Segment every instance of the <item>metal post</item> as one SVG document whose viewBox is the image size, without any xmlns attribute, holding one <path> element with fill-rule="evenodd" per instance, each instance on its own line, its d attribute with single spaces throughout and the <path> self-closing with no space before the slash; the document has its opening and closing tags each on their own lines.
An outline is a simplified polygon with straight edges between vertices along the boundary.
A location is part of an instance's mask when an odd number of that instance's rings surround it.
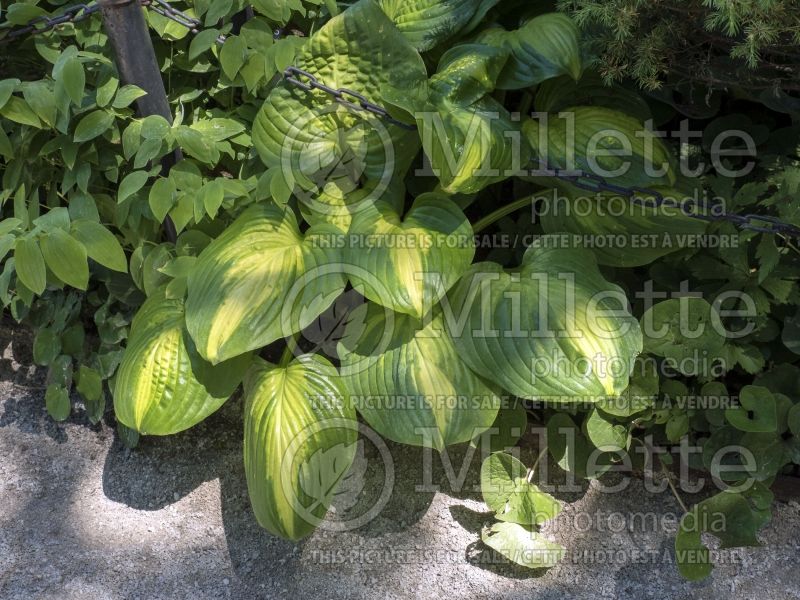
<svg viewBox="0 0 800 600">
<path fill-rule="evenodd" d="M 99 0 L 104 27 L 114 52 L 115 60 L 122 82 L 140 87 L 147 94 L 137 99 L 137 111 L 140 116 L 160 115 L 171 124 L 173 119 L 163 82 L 142 8 L 137 0 Z M 165 233 L 168 239 L 174 242 L 177 238 L 175 227 L 168 215 L 163 223 Z M 173 156 L 165 157 L 162 161 L 163 172 L 166 174 L 174 163 L 182 157 L 178 149 Z"/>
</svg>

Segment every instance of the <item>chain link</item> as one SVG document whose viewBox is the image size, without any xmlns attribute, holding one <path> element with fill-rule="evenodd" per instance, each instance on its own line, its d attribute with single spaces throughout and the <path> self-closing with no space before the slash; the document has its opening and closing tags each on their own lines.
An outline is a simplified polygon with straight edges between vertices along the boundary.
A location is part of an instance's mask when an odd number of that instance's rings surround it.
<svg viewBox="0 0 800 600">
<path fill-rule="evenodd" d="M 741 229 L 790 237 L 800 240 L 800 228 L 772 216 L 753 214 L 739 215 L 725 212 L 722 205 L 718 203 L 714 204 L 692 198 L 687 198 L 680 201 L 666 197 L 657 190 L 641 187 L 626 187 L 607 182 L 604 178 L 596 174 L 580 170 L 553 169 L 543 159 L 538 159 L 539 170 L 531 174 L 558 178 L 578 188 L 594 192 L 610 192 L 629 199 L 632 204 L 650 208 L 659 208 L 666 205 L 671 205 L 681 210 L 684 215 L 696 219 L 712 222 L 729 222 Z M 337 101 L 353 109 L 367 111 L 377 115 L 387 122 L 408 130 L 416 130 L 417 126 L 404 123 L 391 117 L 386 109 L 369 101 L 361 94 L 344 88 L 334 89 L 320 82 L 314 75 L 291 65 L 284 72 L 284 80 L 294 86 L 307 92 L 319 90 L 331 96 Z M 348 96 L 358 101 L 347 100 Z"/>
<path fill-rule="evenodd" d="M 7 30 L 5 36 L 0 29 L 0 44 L 7 43 L 14 40 L 31 35 L 38 35 L 50 31 L 59 26 L 68 23 L 77 23 L 87 19 L 100 10 L 101 6 L 97 2 L 86 4 L 79 4 L 68 7 L 62 14 L 53 17 L 41 16 L 31 20 L 26 25 Z M 140 5 L 162 16 L 175 22 L 189 30 L 193 34 L 197 34 L 202 28 L 203 22 L 177 9 L 165 0 L 138 0 Z M 227 36 L 220 34 L 215 41 L 220 44 L 224 43 Z"/>
<path fill-rule="evenodd" d="M 375 115 L 388 123 L 404 129 L 412 131 L 417 129 L 416 124 L 407 124 L 392 117 L 386 109 L 369 101 L 366 97 L 359 93 L 346 88 L 332 88 L 319 81 L 313 74 L 293 66 L 289 66 L 284 72 L 284 80 L 290 84 L 306 92 L 318 90 L 334 98 L 335 101 L 351 109 L 368 112 Z"/>
</svg>

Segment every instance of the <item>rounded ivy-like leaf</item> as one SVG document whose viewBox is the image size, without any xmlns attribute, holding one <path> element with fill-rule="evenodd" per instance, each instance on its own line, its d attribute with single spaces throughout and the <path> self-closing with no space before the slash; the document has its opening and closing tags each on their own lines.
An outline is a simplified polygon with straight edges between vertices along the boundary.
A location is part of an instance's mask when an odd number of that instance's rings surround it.
<svg viewBox="0 0 800 600">
<path fill-rule="evenodd" d="M 442 325 L 440 316 L 435 316 L 425 325 L 406 315 L 394 315 L 373 304 L 363 306 L 367 316 L 363 319 L 355 319 L 348 326 L 342 343 L 338 347 L 343 379 L 356 408 L 370 425 L 383 436 L 398 442 L 441 449 L 449 445 L 468 441 L 492 425 L 501 402 L 493 389 L 471 371 L 462 360 Z"/>
<path fill-rule="evenodd" d="M 642 349 L 642 339 L 638 324 L 627 311 L 627 301 L 621 289 L 604 280 L 588 251 L 556 247 L 558 239 L 545 236 L 539 245 L 527 249 L 520 268 L 507 272 L 497 263 L 477 263 L 462 279 L 450 294 L 448 303 L 452 313 L 446 324 L 461 357 L 476 373 L 520 397 L 552 402 L 593 402 L 608 396 L 618 396 L 627 386 L 635 359 Z"/>
<path fill-rule="evenodd" d="M 517 30 L 506 31 L 499 27 L 487 29 L 476 38 L 478 42 L 504 48 L 510 51 L 511 56 L 498 78 L 498 88 L 516 90 L 536 85 L 548 79 L 564 74 L 569 74 L 575 81 L 580 77 L 582 69 L 578 27 L 567 15 L 556 13 L 549 13 L 532 18 Z"/>
<path fill-rule="evenodd" d="M 341 269 L 341 254 L 336 241 L 343 234 L 338 228 L 324 224 L 313 226 L 304 235 L 300 233 L 293 212 L 273 205 L 262 205 L 249 208 L 213 242 L 203 250 L 189 273 L 187 284 L 186 325 L 201 354 L 214 364 L 298 332 L 326 310 L 344 288 L 346 279 Z"/>
<path fill-rule="evenodd" d="M 624 425 L 612 422 L 612 420 L 603 415 L 596 407 L 589 414 L 584 422 L 584 426 L 588 439 L 593 443 L 595 447 L 604 451 L 615 452 L 625 449 L 630 445 L 630 435 L 628 430 Z"/>
<path fill-rule="evenodd" d="M 778 426 L 775 397 L 767 388 L 758 386 L 749 385 L 742 388 L 739 395 L 739 407 L 725 409 L 725 416 L 728 422 L 741 431 L 763 433 L 775 432 Z"/>
<path fill-rule="evenodd" d="M 666 145 L 635 118 L 618 111 L 598 106 L 580 106 L 563 109 L 556 115 L 548 115 L 546 119 L 528 119 L 523 124 L 523 133 L 536 155 L 551 168 L 564 169 L 576 169 L 603 177 L 607 181 L 619 186 L 632 187 L 672 186 L 675 182 L 674 160 Z"/>
<path fill-rule="evenodd" d="M 336 369 L 322 357 L 303 354 L 284 367 L 259 362 L 248 376 L 245 383 L 246 402 L 244 428 L 244 459 L 249 495 L 258 523 L 272 533 L 294 541 L 311 533 L 324 517 L 339 483 L 354 459 L 358 427 L 354 411 L 346 398 Z"/>
<path fill-rule="evenodd" d="M 515 523 L 505 522 L 499 522 L 484 530 L 481 537 L 483 543 L 513 562 L 529 568 L 550 568 L 559 562 L 566 553 L 566 549 L 558 543 L 548 541 L 542 534 L 531 529 Z"/>
<path fill-rule="evenodd" d="M 220 408 L 240 383 L 250 361 L 250 355 L 244 355 L 213 367 L 201 358 L 184 327 L 184 308 L 182 300 L 166 298 L 162 289 L 149 298 L 142 306 L 133 321 L 127 347 L 117 373 L 114 391 L 114 406 L 117 419 L 125 425 L 143 434 L 158 435 L 174 434 L 195 425 Z"/>
<path fill-rule="evenodd" d="M 358 213 L 351 224 L 349 238 L 351 242 L 345 253 L 347 263 L 358 266 L 349 277 L 353 286 L 371 300 L 399 312 L 422 319 L 470 266 L 475 250 L 471 225 L 457 205 L 446 197 L 435 194 L 422 194 L 402 220 L 396 211 L 386 204 L 381 203 Z M 372 284 L 372 277 L 377 278 L 383 285 L 381 290 Z M 362 281 L 357 273 L 368 273 L 371 281 Z"/>
</svg>

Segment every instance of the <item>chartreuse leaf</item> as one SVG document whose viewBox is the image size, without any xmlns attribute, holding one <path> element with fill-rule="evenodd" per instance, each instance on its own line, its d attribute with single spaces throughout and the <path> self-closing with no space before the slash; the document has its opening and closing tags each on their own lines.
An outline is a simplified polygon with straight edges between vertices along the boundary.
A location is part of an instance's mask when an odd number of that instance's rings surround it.
<svg viewBox="0 0 800 600">
<path fill-rule="evenodd" d="M 348 323 L 344 337 L 337 349 L 342 365 L 342 377 L 357 409 L 371 426 L 384 436 L 398 442 L 442 449 L 447 445 L 468 441 L 492 425 L 501 402 L 495 391 L 474 374 L 460 358 L 452 341 L 443 329 L 440 316 L 434 316 L 426 326 L 407 315 L 396 314 L 372 303 L 358 308 L 366 313 L 362 318 L 354 318 Z"/>
<path fill-rule="evenodd" d="M 671 359 L 679 370 L 686 375 L 695 375 L 709 364 L 711 360 L 717 356 L 725 344 L 724 330 L 718 313 L 706 300 L 696 297 L 684 297 L 665 300 L 654 305 L 643 314 L 641 321 L 645 350 L 655 355 Z"/>
<path fill-rule="evenodd" d="M 344 289 L 346 280 L 341 265 L 340 250 L 325 237 L 341 236 L 342 232 L 333 226 L 322 224 L 311 227 L 304 235 L 300 233 L 291 208 L 282 209 L 270 204 L 250 207 L 215 240 L 202 251 L 188 277 L 186 325 L 201 355 L 214 364 L 298 332 L 320 315 Z"/>
<path fill-rule="evenodd" d="M 578 80 L 582 72 L 581 53 L 579 46 L 579 32 L 575 23 L 565 14 L 549 13 L 532 18 L 517 30 L 507 31 L 499 27 L 489 28 L 476 37 L 478 42 L 506 49 L 510 52 L 510 57 L 499 75 L 497 87 L 501 89 L 520 89 L 536 85 L 545 80 L 564 74 L 570 75 L 574 80 Z"/>
<path fill-rule="evenodd" d="M 244 427 L 244 463 L 251 503 L 259 524 L 274 534 L 295 540 L 310 534 L 324 516 L 340 480 L 344 476 L 353 460 L 357 435 L 355 412 L 347 400 L 336 369 L 321 356 L 302 355 L 285 366 L 275 366 L 259 360 L 248 375 L 245 384 L 246 403 Z"/>
<path fill-rule="evenodd" d="M 725 416 L 728 422 L 741 431 L 767 433 L 776 431 L 777 427 L 776 400 L 772 393 L 767 388 L 758 386 L 749 385 L 742 388 L 739 395 L 739 407 L 725 409 Z"/>
<path fill-rule="evenodd" d="M 519 138 L 520 125 L 512 119 L 508 111 L 488 94 L 494 89 L 495 78 L 509 54 L 505 50 L 477 44 L 459 45 L 445 53 L 440 61 L 437 73 L 432 76 L 427 85 L 416 90 L 399 88 L 388 90 L 385 94 L 391 102 L 415 114 L 423 147 L 432 171 L 440 180 L 442 190 L 448 193 L 474 193 L 493 183 L 504 180 L 522 168 L 528 161 L 529 151 L 528 144 Z"/>
<path fill-rule="evenodd" d="M 601 265 L 631 267 L 649 264 L 661 257 L 686 247 L 692 247 L 706 230 L 707 222 L 686 216 L 678 205 L 685 197 L 676 190 L 655 186 L 651 188 L 672 200 L 656 208 L 632 205 L 628 197 L 610 193 L 597 193 L 587 194 L 570 185 L 560 185 L 557 189 L 541 193 L 544 203 L 538 213 L 544 230 L 548 233 L 573 233 L 578 240 L 591 240 L 593 253 Z"/>
<path fill-rule="evenodd" d="M 422 319 L 470 266 L 474 253 L 474 241 L 470 223 L 456 204 L 444 196 L 431 193 L 419 196 L 410 210 L 402 220 L 394 209 L 384 203 L 377 203 L 357 213 L 352 221 L 349 238 L 351 242 L 345 253 L 347 263 L 357 266 L 350 278 L 353 286 L 369 299 L 397 311 Z M 383 284 L 380 289 L 369 283 L 375 277 Z M 359 273 L 365 274 L 370 279 L 366 280 Z"/>
<path fill-rule="evenodd" d="M 37 241 L 29 238 L 20 238 L 16 241 L 14 252 L 15 265 L 17 276 L 22 283 L 29 289 L 37 294 L 43 294 L 46 284 L 46 271 L 44 259 L 41 250 Z"/>
<path fill-rule="evenodd" d="M 375 117 L 363 112 L 354 111 L 319 92 L 308 93 L 290 85 L 282 84 L 273 88 L 253 124 L 252 142 L 266 166 L 279 168 L 290 189 L 297 187 L 305 194 L 317 194 L 327 183 L 340 177 L 349 177 L 354 184 L 368 181 L 388 183 L 398 174 L 404 174 L 420 146 L 415 132 L 394 126 L 387 127 Z M 423 60 L 373 0 L 361 0 L 320 28 L 303 46 L 294 62 L 294 66 L 306 71 L 331 88 L 347 88 L 380 105 L 387 104 L 383 92 L 389 86 L 412 90 L 425 83 L 426 72 Z M 380 197 L 380 185 L 374 195 Z"/>
<path fill-rule="evenodd" d="M 251 360 L 247 354 L 215 366 L 210 365 L 200 357 L 184 326 L 184 308 L 182 300 L 165 298 L 162 288 L 145 301 L 133 320 L 127 347 L 117 373 L 114 391 L 114 408 L 117 419 L 125 425 L 143 434 L 154 435 L 170 435 L 186 429 L 198 423 L 221 407 L 239 384 Z"/>
<path fill-rule="evenodd" d="M 682 519 L 675 541 L 675 553 L 679 571 L 687 579 L 693 581 L 702 579 L 711 574 L 712 568 L 709 551 L 704 545 L 701 538 L 701 533 L 709 533 L 720 539 L 720 549 L 747 546 L 757 546 L 761 545 L 756 537 L 756 531 L 769 520 L 772 494 L 767 487 L 759 483 L 754 483 L 750 489 L 743 493 L 724 491 L 695 505 Z"/>
<path fill-rule="evenodd" d="M 526 480 L 527 468 L 518 460 L 509 454 L 502 452 L 496 452 L 487 457 L 481 467 L 481 491 L 485 502 L 496 514 L 498 520 L 526 525 L 537 525 L 556 517 L 561 510 L 561 505 L 557 500 Z"/>
<path fill-rule="evenodd" d="M 298 198 L 299 209 L 305 221 L 312 225 L 318 223 L 330 223 L 336 225 L 345 231 L 349 229 L 353 215 L 371 207 L 377 200 L 392 207 L 399 213 L 403 210 L 406 191 L 404 185 L 395 178 L 387 183 L 379 181 L 353 182 L 349 175 L 330 180 L 315 194 L 300 194 Z M 277 186 L 284 180 L 280 176 L 274 178 Z M 277 197 L 273 191 L 273 200 Z"/>
<path fill-rule="evenodd" d="M 539 244 L 528 249 L 519 268 L 507 273 L 499 264 L 487 262 L 475 264 L 448 296 L 451 312 L 445 323 L 461 357 L 475 372 L 519 397 L 555 402 L 594 402 L 607 396 L 618 396 L 627 386 L 635 357 L 642 351 L 642 337 L 637 322 L 626 310 L 627 302 L 621 289 L 604 280 L 588 251 L 559 247 L 546 235 Z"/>
<path fill-rule="evenodd" d="M 63 282 L 79 289 L 86 289 L 89 281 L 89 274 L 86 249 L 80 242 L 61 229 L 56 228 L 43 235 L 40 241 L 42 254 L 49 269 Z"/>
<path fill-rule="evenodd" d="M 577 169 L 600 176 L 618 186 L 633 187 L 671 186 L 676 182 L 672 156 L 664 143 L 635 118 L 618 111 L 598 106 L 579 106 L 564 109 L 556 115 L 547 115 L 546 119 L 527 119 L 523 125 L 523 133 L 538 159 L 545 161 L 550 168 Z"/>
<path fill-rule="evenodd" d="M 550 568 L 559 562 L 565 555 L 566 549 L 559 544 L 548 540 L 540 533 L 529 528 L 515 523 L 507 522 L 494 523 L 490 528 L 483 529 L 481 539 L 485 544 L 516 564 L 530 568 Z"/>
<path fill-rule="evenodd" d="M 456 34 L 476 18 L 480 19 L 499 0 L 378 0 L 379 5 L 409 42 L 420 52 L 426 51 Z"/>
</svg>

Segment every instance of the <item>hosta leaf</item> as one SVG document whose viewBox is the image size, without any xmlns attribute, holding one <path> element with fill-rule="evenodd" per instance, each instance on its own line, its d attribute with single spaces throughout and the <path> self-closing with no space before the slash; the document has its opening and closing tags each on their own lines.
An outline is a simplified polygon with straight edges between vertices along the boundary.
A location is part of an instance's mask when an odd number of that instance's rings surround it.
<svg viewBox="0 0 800 600">
<path fill-rule="evenodd" d="M 347 263 L 358 267 L 350 277 L 353 286 L 369 299 L 392 309 L 421 319 L 456 282 L 469 267 L 474 255 L 474 242 L 470 223 L 455 203 L 443 196 L 432 194 L 420 195 L 402 221 L 393 208 L 383 203 L 368 207 L 355 216 L 350 228 L 350 240 L 361 240 L 365 243 L 351 243 L 346 252 Z M 380 289 L 370 283 L 374 276 L 383 284 Z M 370 274 L 366 281 L 358 273 Z"/>
<path fill-rule="evenodd" d="M 494 78 L 507 57 L 507 51 L 486 46 L 472 44 L 454 48 L 443 56 L 436 74 L 429 80 L 428 85 L 417 90 L 395 89 L 386 92 L 389 100 L 415 114 L 421 140 L 432 174 L 439 178 L 443 191 L 450 193 L 474 193 L 493 183 L 505 180 L 528 162 L 529 148 L 519 134 L 520 126 L 503 106 L 488 94 L 494 87 Z"/>
<path fill-rule="evenodd" d="M 331 223 L 345 231 L 349 229 L 353 216 L 361 211 L 369 208 L 378 200 L 393 207 L 397 212 L 402 212 L 406 191 L 404 185 L 395 178 L 388 182 L 368 181 L 361 184 L 354 182 L 348 175 L 329 180 L 316 194 L 300 194 L 298 198 L 299 209 L 305 221 L 312 225 L 318 223 Z M 274 178 L 277 185 L 284 180 L 279 176 Z M 273 199 L 277 198 L 274 191 Z"/>
<path fill-rule="evenodd" d="M 486 458 L 481 467 L 481 490 L 484 500 L 491 509 L 496 512 L 496 519 L 526 525 L 537 525 L 554 518 L 561 510 L 561 505 L 557 500 L 526 480 L 527 469 L 521 462 L 509 454 L 502 452 L 497 452 Z"/>
<path fill-rule="evenodd" d="M 576 80 L 580 77 L 582 69 L 578 27 L 567 15 L 555 13 L 549 13 L 532 18 L 517 30 L 506 31 L 498 27 L 489 29 L 481 33 L 475 41 L 506 49 L 512 54 L 498 78 L 498 89 L 520 89 L 536 85 L 547 79 L 566 74 Z"/>
<path fill-rule="evenodd" d="M 346 400 L 336 369 L 322 357 L 303 354 L 285 367 L 260 362 L 250 373 L 245 384 L 246 401 L 244 431 L 244 461 L 251 504 L 260 525 L 276 535 L 295 540 L 308 535 L 322 520 L 339 483 L 352 463 L 356 448 L 357 424 L 353 408 Z"/>
<path fill-rule="evenodd" d="M 523 125 L 523 134 L 539 159 L 545 161 L 550 168 L 577 169 L 600 176 L 616 185 L 630 187 L 672 186 L 675 182 L 675 174 L 672 166 L 673 158 L 664 143 L 635 118 L 618 111 L 598 106 L 580 106 L 565 109 L 557 115 L 548 115 L 546 119 L 527 119 Z"/>
<path fill-rule="evenodd" d="M 202 251 L 188 278 L 188 289 L 186 325 L 201 354 L 214 364 L 298 332 L 325 310 L 344 289 L 345 282 L 339 250 L 325 237 L 342 235 L 340 230 L 330 225 L 316 225 L 301 235 L 291 209 L 281 209 L 271 204 L 249 208 L 213 242 Z"/>
<path fill-rule="evenodd" d="M 498 0 L 377 0 L 380 6 L 410 43 L 421 52 L 429 50 L 454 35 L 476 18 L 482 18 L 491 7 L 497 4 Z"/>
<path fill-rule="evenodd" d="M 553 402 L 593 402 L 608 396 L 617 396 L 627 387 L 634 360 L 642 349 L 642 338 L 637 322 L 627 311 L 627 302 L 621 289 L 603 279 L 591 255 L 583 250 L 557 247 L 553 238 L 544 237 L 541 244 L 528 249 L 519 268 L 509 273 L 496 264 L 487 262 L 474 265 L 450 294 L 451 317 L 446 324 L 460 355 L 475 372 L 517 396 Z"/>
<path fill-rule="evenodd" d="M 564 232 L 573 234 L 576 241 L 591 240 L 591 248 L 599 264 L 615 266 L 632 267 L 648 264 L 663 256 L 687 247 L 695 247 L 697 240 L 706 230 L 707 222 L 686 216 L 676 204 L 684 199 L 676 190 L 656 187 L 652 189 L 674 200 L 672 205 L 664 204 L 658 209 L 633 205 L 628 197 L 607 193 L 587 193 L 568 185 L 564 185 L 540 195 L 546 200 L 539 213 L 544 231 L 550 234 Z"/>
<path fill-rule="evenodd" d="M 530 568 L 550 568 L 559 562 L 566 553 L 566 549 L 558 543 L 550 542 L 540 533 L 518 524 L 507 522 L 499 522 L 484 530 L 481 537 L 482 542 L 506 558 L 517 564 Z"/>
<path fill-rule="evenodd" d="M 344 341 L 337 347 L 342 366 L 342 377 L 356 407 L 370 425 L 385 437 L 403 443 L 428 446 L 441 450 L 444 446 L 468 441 L 492 425 L 501 401 L 491 388 L 472 372 L 460 358 L 452 341 L 443 330 L 440 315 L 425 326 L 407 315 L 399 315 L 370 303 L 358 309 L 367 311 L 365 319 L 355 319 L 348 324 Z"/>
<path fill-rule="evenodd" d="M 215 366 L 210 365 L 200 357 L 184 326 L 184 308 L 182 300 L 165 298 L 163 290 L 159 290 L 145 301 L 133 321 L 127 347 L 117 373 L 114 391 L 114 408 L 117 419 L 125 425 L 143 434 L 156 435 L 170 435 L 186 429 L 198 423 L 221 407 L 241 381 L 250 359 L 248 354 Z"/>
<path fill-rule="evenodd" d="M 349 109 L 329 96 L 316 92 L 309 93 L 283 82 L 271 91 L 253 125 L 252 142 L 266 166 L 280 168 L 290 187 L 305 194 L 318 194 L 328 181 L 347 175 L 355 183 L 374 181 L 389 182 L 396 173 L 404 174 L 419 147 L 415 133 L 396 126 L 387 127 L 373 115 Z M 304 70 L 331 88 L 347 88 L 380 105 L 386 105 L 383 90 L 389 86 L 412 90 L 424 83 L 425 67 L 420 57 L 373 0 L 362 0 L 329 21 L 310 38 L 295 59 L 294 66 Z M 380 187 L 375 196 L 380 197 Z"/>
</svg>

